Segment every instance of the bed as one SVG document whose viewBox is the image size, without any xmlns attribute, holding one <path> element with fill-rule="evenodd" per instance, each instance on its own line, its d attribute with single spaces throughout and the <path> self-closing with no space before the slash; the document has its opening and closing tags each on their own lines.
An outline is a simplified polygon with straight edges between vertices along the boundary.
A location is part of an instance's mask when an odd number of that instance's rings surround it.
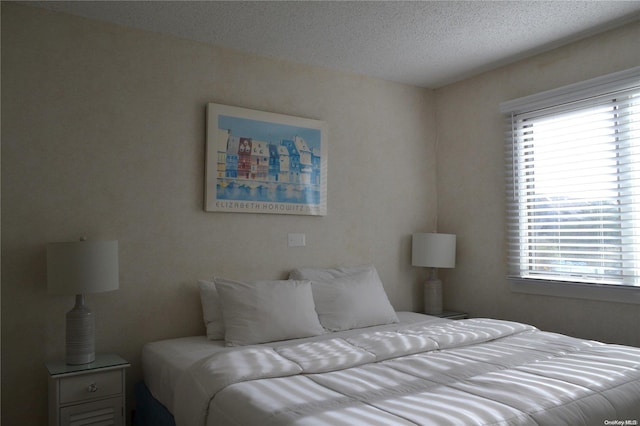
<svg viewBox="0 0 640 426">
<path fill-rule="evenodd" d="M 136 423 L 142 425 L 214 426 L 222 425 L 636 425 L 640 418 L 640 349 L 591 341 L 538 330 L 534 326 L 503 320 L 477 318 L 453 321 L 409 312 L 395 312 L 390 306 L 374 267 L 364 267 L 293 271 L 290 280 L 250 283 L 216 279 L 214 283 L 200 283 L 207 335 L 147 343 L 142 352 L 144 382 L 136 390 Z M 214 310 L 210 306 L 213 289 L 218 293 Z M 217 310 L 220 315 L 213 319 L 212 312 Z"/>
</svg>

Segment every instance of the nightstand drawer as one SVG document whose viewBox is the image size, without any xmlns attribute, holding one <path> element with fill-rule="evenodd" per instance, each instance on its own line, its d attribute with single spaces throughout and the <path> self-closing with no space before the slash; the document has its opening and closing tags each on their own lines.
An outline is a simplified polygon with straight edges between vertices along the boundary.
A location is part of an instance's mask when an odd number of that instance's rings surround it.
<svg viewBox="0 0 640 426">
<path fill-rule="evenodd" d="M 60 390 L 60 402 L 61 404 L 98 398 L 122 393 L 123 386 L 121 370 L 115 370 L 104 372 L 79 375 L 61 378 L 59 382 Z"/>
<path fill-rule="evenodd" d="M 68 406 L 60 409 L 60 423 L 63 425 L 81 425 L 85 426 L 94 425 L 109 425 L 120 426 L 124 424 L 123 413 L 122 398 L 117 397 L 89 403 Z"/>
</svg>

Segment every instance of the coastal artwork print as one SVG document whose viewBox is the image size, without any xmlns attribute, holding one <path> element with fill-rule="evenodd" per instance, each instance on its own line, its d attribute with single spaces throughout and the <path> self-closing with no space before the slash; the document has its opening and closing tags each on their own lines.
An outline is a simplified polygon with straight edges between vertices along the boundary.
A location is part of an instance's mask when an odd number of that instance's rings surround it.
<svg viewBox="0 0 640 426">
<path fill-rule="evenodd" d="M 324 216 L 327 210 L 327 133 L 325 123 L 321 121 L 211 103 L 207 107 L 207 142 L 205 196 L 205 210 L 212 212 L 234 212 L 309 215 Z"/>
</svg>

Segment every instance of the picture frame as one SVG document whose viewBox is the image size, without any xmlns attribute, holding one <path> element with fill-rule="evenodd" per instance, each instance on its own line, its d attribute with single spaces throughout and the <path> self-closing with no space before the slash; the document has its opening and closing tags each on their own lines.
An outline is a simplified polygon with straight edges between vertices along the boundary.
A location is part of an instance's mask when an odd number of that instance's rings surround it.
<svg viewBox="0 0 640 426">
<path fill-rule="evenodd" d="M 205 181 L 205 212 L 218 212 L 260 213 L 323 216 L 327 214 L 327 130 L 325 122 L 316 120 L 214 103 L 208 103 L 207 108 L 207 127 Z"/>
</svg>

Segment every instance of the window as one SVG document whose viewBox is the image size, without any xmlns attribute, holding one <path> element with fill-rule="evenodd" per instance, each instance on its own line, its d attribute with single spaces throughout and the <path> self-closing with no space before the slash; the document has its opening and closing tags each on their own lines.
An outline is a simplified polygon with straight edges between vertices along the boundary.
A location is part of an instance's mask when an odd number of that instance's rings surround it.
<svg viewBox="0 0 640 426">
<path fill-rule="evenodd" d="M 507 122 L 506 150 L 507 228 L 509 275 L 512 278 L 544 282 L 577 283 L 614 286 L 640 289 L 640 67 L 520 99 L 503 103 L 501 107 Z"/>
</svg>

